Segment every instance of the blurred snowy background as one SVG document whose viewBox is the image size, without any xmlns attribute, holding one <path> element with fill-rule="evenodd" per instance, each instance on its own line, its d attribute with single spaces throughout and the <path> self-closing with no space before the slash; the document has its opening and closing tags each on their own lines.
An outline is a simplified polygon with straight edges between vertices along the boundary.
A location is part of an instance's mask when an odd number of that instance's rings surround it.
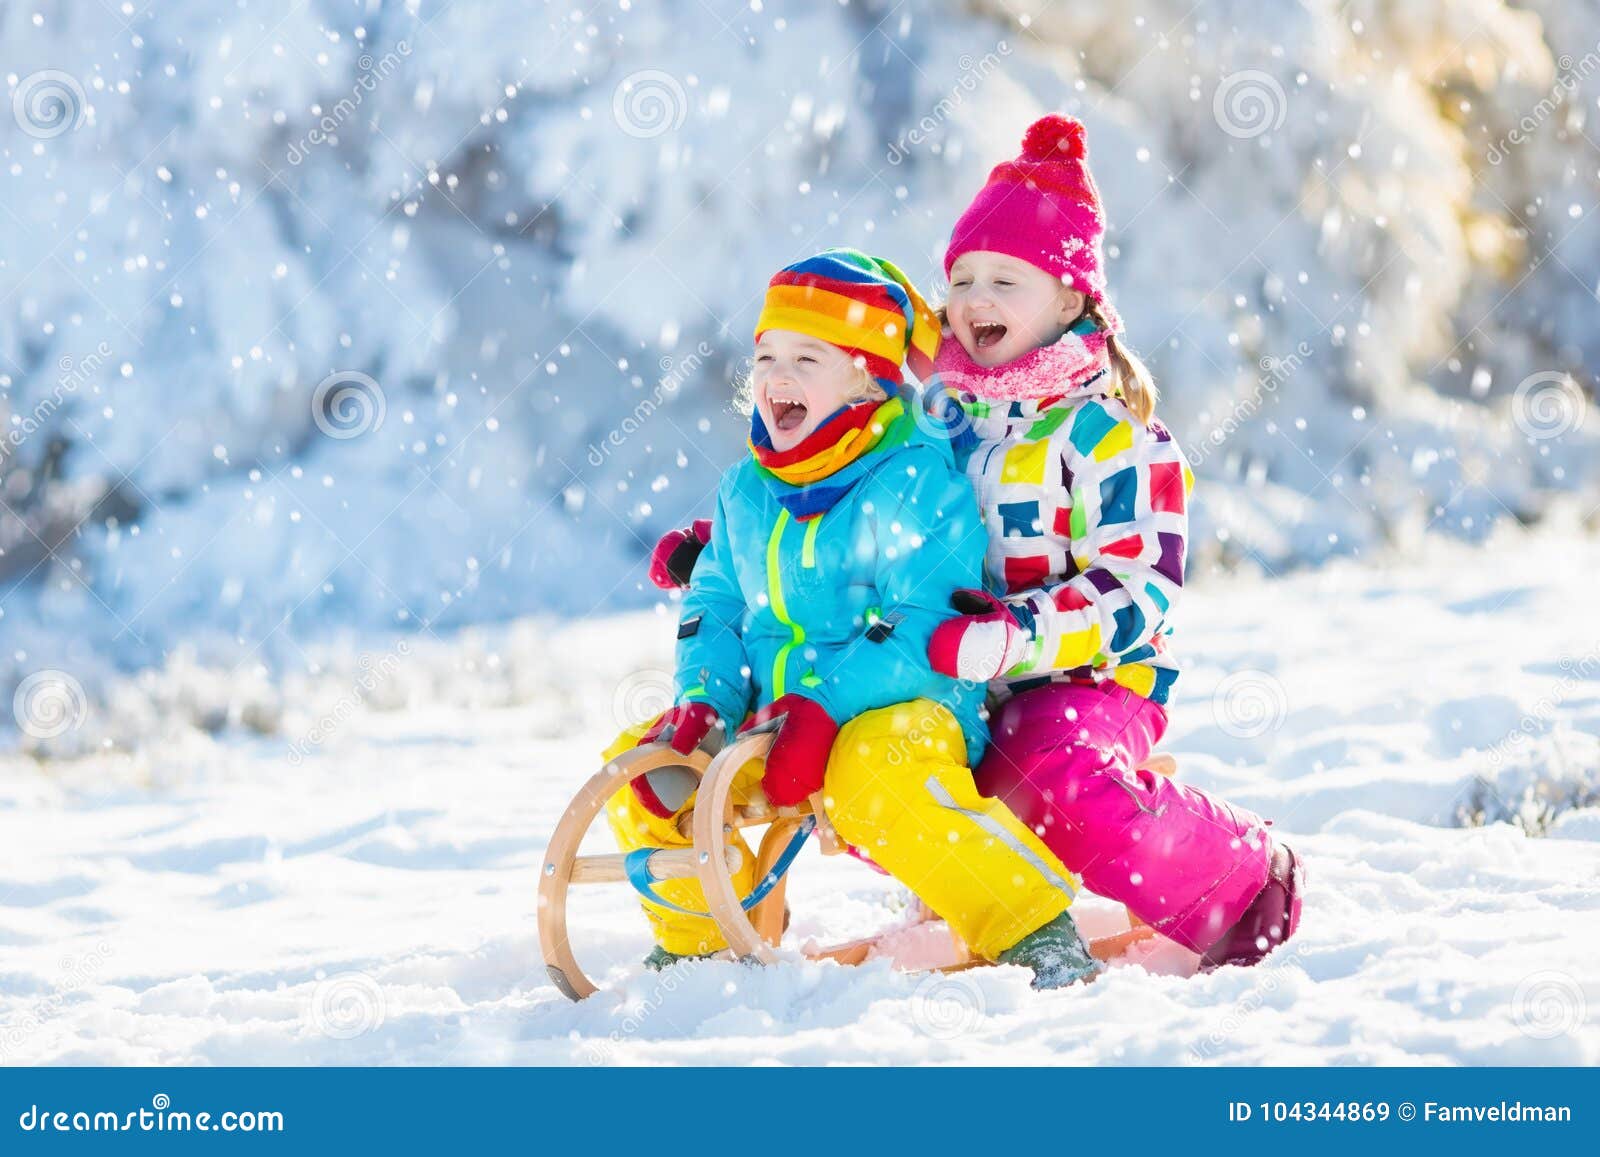
<svg viewBox="0 0 1600 1157">
<path fill-rule="evenodd" d="M 690 1061 L 1600 1064 L 1600 615 L 1600 418 L 1600 0 L 564 0 L 0 1 L 0 788 L 0 1060 L 30 1063 L 681 1063 Z M 571 1007 L 539 966 L 533 881 L 557 815 L 617 728 L 667 705 L 674 605 L 645 582 L 647 550 L 661 530 L 709 511 L 716 477 L 743 447 L 730 392 L 769 273 L 815 248 L 849 243 L 893 258 L 937 298 L 947 230 L 990 169 L 1048 109 L 1080 115 L 1109 214 L 1112 291 L 1199 476 L 1190 581 L 1175 640 L 1186 662 L 1165 741 L 1186 779 L 1273 818 L 1311 865 L 1302 931 L 1261 968 L 1200 975 L 1172 944 L 1124 961 L 1092 988 L 1033 995 L 1018 968 L 936 977 L 809 966 L 640 974 L 648 934 L 628 896 L 587 897 L 576 914 L 579 955 L 614 988 Z M 795 873 L 796 938 L 840 939 L 885 927 L 905 905 L 896 885 L 807 851 Z"/>
<path fill-rule="evenodd" d="M 1119 307 L 1163 387 L 1163 412 L 1198 465 L 1194 582 L 1414 547 L 1426 533 L 1478 539 L 1509 520 L 1593 533 L 1600 480 L 1593 401 L 1600 350 L 1600 0 L 1089 0 L 495 2 L 307 0 L 233 3 L 0 2 L 0 162 L 0 694 L 37 702 L 31 727 L 0 713 L 0 743 L 58 755 L 132 744 L 169 726 L 278 732 L 285 686 L 393 665 L 355 700 L 513 702 L 550 682 L 540 622 L 661 603 L 644 579 L 646 550 L 661 530 L 709 510 L 711 488 L 743 440 L 729 391 L 769 272 L 817 247 L 849 243 L 893 258 L 936 295 L 948 225 L 1032 118 L 1054 108 L 1082 117 L 1110 219 L 1110 277 Z M 418 675 L 402 654 L 437 637 L 457 648 L 446 670 Z M 461 644 L 461 628 L 516 619 L 522 626 Z"/>
</svg>

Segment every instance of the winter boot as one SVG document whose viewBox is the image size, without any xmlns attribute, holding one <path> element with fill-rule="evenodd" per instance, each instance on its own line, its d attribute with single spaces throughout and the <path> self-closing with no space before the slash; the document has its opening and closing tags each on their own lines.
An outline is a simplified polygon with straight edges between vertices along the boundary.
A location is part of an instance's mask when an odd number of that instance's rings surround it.
<svg viewBox="0 0 1600 1157">
<path fill-rule="evenodd" d="M 642 962 L 647 970 L 658 972 L 675 964 L 685 961 L 707 960 L 717 955 L 715 952 L 703 954 L 682 954 L 674 953 L 657 944 Z"/>
<path fill-rule="evenodd" d="M 1224 965 L 1250 966 L 1256 964 L 1295 932 L 1300 917 L 1304 871 L 1292 849 L 1274 840 L 1266 884 L 1244 912 L 1243 916 L 1201 956 L 1200 971 L 1208 972 Z"/>
<path fill-rule="evenodd" d="M 997 963 L 1022 965 L 1032 970 L 1035 976 L 1030 985 L 1036 990 L 1048 990 L 1066 987 L 1081 980 L 1089 980 L 1103 971 L 1103 966 L 1092 955 L 1069 911 L 1063 913 L 1000 954 Z"/>
</svg>

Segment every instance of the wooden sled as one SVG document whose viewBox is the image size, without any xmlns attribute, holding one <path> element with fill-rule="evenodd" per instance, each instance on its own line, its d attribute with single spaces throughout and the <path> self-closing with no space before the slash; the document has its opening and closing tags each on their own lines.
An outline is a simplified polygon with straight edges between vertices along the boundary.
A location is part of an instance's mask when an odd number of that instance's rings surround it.
<svg viewBox="0 0 1600 1157">
<path fill-rule="evenodd" d="M 743 804 L 732 803 L 732 786 L 737 775 L 751 760 L 765 760 L 773 739 L 774 725 L 740 734 L 714 758 L 699 749 L 686 757 L 659 743 L 631 749 L 604 766 L 579 791 L 553 832 L 541 870 L 538 894 L 538 930 L 545 966 L 554 985 L 571 1000 L 581 1000 L 599 990 L 578 964 L 568 935 L 567 894 L 573 885 L 628 883 L 638 889 L 652 882 L 691 878 L 699 880 L 709 914 L 724 935 L 731 958 L 766 964 L 775 963 L 786 922 L 787 869 L 799 847 L 814 830 L 825 856 L 847 852 L 828 823 L 820 792 L 798 808 L 775 808 L 758 795 Z M 669 766 L 687 767 L 701 777 L 693 809 L 679 820 L 694 847 L 581 857 L 576 852 L 588 829 L 612 797 L 636 777 Z M 756 893 L 741 899 L 733 879 L 742 864 L 741 851 L 728 843 L 735 831 L 765 826 L 756 856 Z M 807 958 L 854 966 L 871 958 L 882 934 L 829 947 L 805 947 Z M 1091 952 L 1103 961 L 1120 955 L 1135 943 L 1155 935 L 1154 930 L 1136 921 L 1130 912 L 1130 929 L 1091 941 Z M 983 965 L 950 933 L 952 962 L 937 969 L 948 972 Z M 1176 770 L 1171 756 L 1154 756 L 1145 766 L 1168 776 Z"/>
</svg>

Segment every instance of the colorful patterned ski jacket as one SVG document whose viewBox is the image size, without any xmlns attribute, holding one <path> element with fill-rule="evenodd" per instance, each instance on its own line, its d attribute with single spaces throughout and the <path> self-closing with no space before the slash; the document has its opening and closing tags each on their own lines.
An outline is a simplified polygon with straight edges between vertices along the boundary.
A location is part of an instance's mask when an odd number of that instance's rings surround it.
<svg viewBox="0 0 1600 1157">
<path fill-rule="evenodd" d="M 990 538 L 985 568 L 990 589 L 1002 596 L 1032 637 L 1029 657 L 990 686 L 999 700 L 1048 682 L 1115 683 L 1164 705 L 1179 668 L 1167 645 L 1167 621 L 1182 588 L 1187 534 L 1187 502 L 1194 478 L 1177 443 L 1159 422 L 1140 423 L 1113 391 L 1110 375 L 1102 372 L 1078 387 L 1066 382 L 1055 396 L 984 400 L 964 392 L 961 403 L 972 425 L 957 441 L 957 453 L 975 489 Z"/>
<path fill-rule="evenodd" d="M 681 611 L 676 676 L 679 697 L 708 701 L 732 727 L 752 711 L 791 691 L 813 699 L 841 724 L 864 712 L 923 697 L 943 703 L 962 724 L 970 764 L 980 759 L 989 737 L 980 713 L 987 689 L 933 672 L 926 656 L 933 629 L 954 614 L 949 600 L 957 589 L 982 585 L 985 533 L 971 488 L 955 466 L 949 441 L 913 415 L 914 401 L 907 391 L 901 443 L 872 453 L 869 467 L 825 514 L 802 520 L 790 515 L 748 457 L 725 473 L 719 487 L 712 536 L 696 563 Z"/>
</svg>

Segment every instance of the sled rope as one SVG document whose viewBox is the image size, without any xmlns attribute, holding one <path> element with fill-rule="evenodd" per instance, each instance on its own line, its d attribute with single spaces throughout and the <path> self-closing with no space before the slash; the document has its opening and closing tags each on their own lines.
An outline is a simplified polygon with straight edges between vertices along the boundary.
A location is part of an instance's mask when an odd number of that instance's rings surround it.
<svg viewBox="0 0 1600 1157">
<path fill-rule="evenodd" d="M 648 859 L 658 849 L 647 847 L 627 853 L 624 859 L 624 868 L 627 879 L 641 897 L 653 904 L 681 914 L 709 918 L 709 911 L 699 911 L 678 905 L 664 898 L 657 892 L 648 868 Z M 816 824 L 815 816 L 806 816 L 773 866 L 740 904 L 746 912 L 762 901 L 790 868 Z"/>
</svg>

